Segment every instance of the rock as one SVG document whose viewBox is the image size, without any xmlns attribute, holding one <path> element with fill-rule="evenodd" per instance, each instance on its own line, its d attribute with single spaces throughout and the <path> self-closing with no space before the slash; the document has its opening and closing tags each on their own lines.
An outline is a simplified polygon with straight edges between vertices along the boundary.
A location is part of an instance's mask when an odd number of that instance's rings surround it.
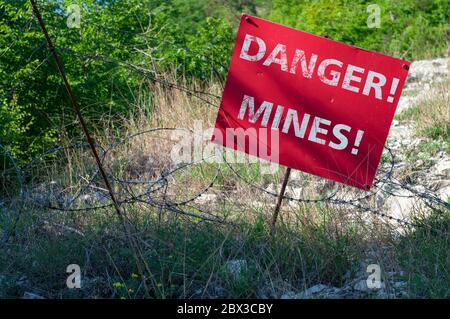
<svg viewBox="0 0 450 319">
<path fill-rule="evenodd" d="M 448 58 L 437 58 L 439 59 L 414 61 L 411 65 L 408 73 L 407 82 L 409 84 L 416 82 L 426 82 L 428 83 L 441 80 L 446 77 L 449 72 Z"/>
<path fill-rule="evenodd" d="M 347 297 L 354 297 L 349 294 L 350 289 L 345 289 L 345 287 L 341 288 L 335 288 L 331 291 L 329 291 L 325 297 L 329 299 L 342 299 Z"/>
<path fill-rule="evenodd" d="M 315 285 L 299 293 L 292 291 L 287 291 L 281 295 L 280 299 L 300 299 L 323 298 L 332 299 L 355 298 L 360 298 L 366 296 L 371 292 L 376 292 L 376 296 L 379 298 L 395 298 L 395 294 L 387 294 L 386 289 L 385 283 L 382 282 L 380 288 L 368 288 L 367 284 L 366 279 L 362 279 L 353 284 L 349 283 L 340 288 L 322 284 Z"/>
<path fill-rule="evenodd" d="M 403 289 L 407 287 L 407 282 L 401 281 L 397 282 L 395 282 L 393 286 L 395 287 L 393 288 L 399 289 Z"/>
<path fill-rule="evenodd" d="M 86 204 L 91 204 L 93 203 L 93 199 L 91 195 L 87 194 L 85 194 L 80 196 L 80 200 L 84 202 Z"/>
<path fill-rule="evenodd" d="M 331 287 L 322 284 L 318 284 L 318 285 L 313 286 L 304 291 L 305 294 L 309 295 L 316 294 L 323 291 L 324 290 L 329 288 Z"/>
<path fill-rule="evenodd" d="M 274 183 L 270 183 L 265 189 L 265 191 L 273 194 L 278 194 L 279 192 L 279 187 L 276 187 Z"/>
<path fill-rule="evenodd" d="M 419 168 L 423 166 L 425 164 L 423 160 L 420 159 L 415 162 L 415 167 Z"/>
<path fill-rule="evenodd" d="M 304 173 L 303 173 L 300 171 L 296 170 L 292 170 L 290 174 L 290 179 L 291 181 L 295 181 L 299 180 L 302 181 L 305 177 L 304 178 Z"/>
<path fill-rule="evenodd" d="M 450 197 L 450 186 L 449 186 L 439 189 L 438 194 L 440 198 L 444 201 L 447 201 Z"/>
<path fill-rule="evenodd" d="M 247 270 L 247 264 L 246 260 L 229 260 L 228 262 L 227 260 L 225 267 L 227 271 L 227 272 L 231 274 L 235 280 L 239 280 L 242 273 L 243 272 Z"/>
<path fill-rule="evenodd" d="M 335 287 L 322 284 L 318 284 L 311 287 L 297 294 L 296 293 L 295 299 L 304 299 L 320 297 L 327 298 L 340 298 L 341 289 Z"/>
<path fill-rule="evenodd" d="M 25 292 L 22 298 L 23 299 L 45 299 L 45 298 L 35 293 L 29 292 Z"/>
<path fill-rule="evenodd" d="M 411 216 L 417 209 L 421 209 L 424 205 L 422 201 L 412 192 L 399 186 L 385 185 L 380 192 L 376 193 L 376 203 L 378 209 L 383 209 L 386 215 L 397 219 L 404 220 L 408 220 Z"/>
<path fill-rule="evenodd" d="M 411 125 L 402 123 L 401 125 L 393 126 L 390 128 L 389 137 L 389 144 L 392 149 L 398 149 L 402 147 L 402 146 L 406 147 L 410 143 L 413 138 L 413 129 Z"/>
<path fill-rule="evenodd" d="M 288 291 L 290 292 L 287 292 L 281 295 L 280 299 L 298 299 L 296 293 L 292 291 Z"/>
<path fill-rule="evenodd" d="M 450 159 L 448 158 L 440 158 L 436 163 L 433 168 L 433 175 L 441 176 L 442 177 L 446 178 L 450 178 Z"/>
<path fill-rule="evenodd" d="M 365 292 L 369 291 L 366 280 L 359 280 L 355 285 L 354 283 L 353 289 L 357 291 Z"/>
<path fill-rule="evenodd" d="M 287 187 L 286 191 L 286 195 L 296 199 L 301 199 L 303 191 L 303 188 L 301 187 Z"/>
<path fill-rule="evenodd" d="M 402 95 L 399 100 L 395 114 L 397 115 L 399 114 L 408 108 L 414 103 L 415 99 L 415 97 Z M 397 120 L 395 124 L 394 125 L 394 121 L 392 126 L 398 126 L 399 122 Z"/>
<path fill-rule="evenodd" d="M 387 214 L 389 216 L 400 220 L 409 219 L 409 218 L 416 208 L 415 207 L 419 204 L 419 200 L 410 192 L 406 190 L 401 190 L 399 196 L 390 196 L 386 202 L 386 206 L 388 207 Z"/>
<path fill-rule="evenodd" d="M 193 201 L 197 204 L 204 205 L 215 202 L 217 198 L 217 195 L 215 194 L 201 194 L 201 195 Z"/>
</svg>

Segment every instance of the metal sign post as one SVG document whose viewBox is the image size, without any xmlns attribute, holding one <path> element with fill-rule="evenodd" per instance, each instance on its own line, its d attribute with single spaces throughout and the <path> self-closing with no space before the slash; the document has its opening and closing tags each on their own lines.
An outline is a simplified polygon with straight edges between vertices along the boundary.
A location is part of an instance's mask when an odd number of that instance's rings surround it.
<svg viewBox="0 0 450 319">
<path fill-rule="evenodd" d="M 288 167 L 285 172 L 280 192 L 275 209 L 274 213 L 272 217 L 271 228 L 270 232 L 272 236 L 275 229 L 276 224 L 279 213 L 286 188 L 290 176 L 291 170 L 292 169 Z"/>
</svg>

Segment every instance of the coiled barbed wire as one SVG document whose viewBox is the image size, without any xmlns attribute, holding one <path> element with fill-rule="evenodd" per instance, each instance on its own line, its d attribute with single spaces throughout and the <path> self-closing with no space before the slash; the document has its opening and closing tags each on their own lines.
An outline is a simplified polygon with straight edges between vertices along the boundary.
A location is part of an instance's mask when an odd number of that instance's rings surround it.
<svg viewBox="0 0 450 319">
<path fill-rule="evenodd" d="M 214 177 L 207 181 L 207 185 L 190 197 L 180 201 L 175 201 L 167 197 L 167 190 L 170 185 L 169 178 L 173 178 L 178 172 L 190 169 L 205 162 L 205 158 L 198 162 L 186 163 L 162 172 L 155 178 L 129 179 L 121 178 L 112 173 L 112 167 L 107 177 L 126 194 L 118 201 L 122 205 L 128 205 L 138 203 L 211 222 L 226 223 L 228 221 L 207 211 L 191 205 L 199 198 L 213 188 L 221 172 L 220 166 L 216 164 Z M 364 203 L 379 196 L 391 197 L 389 196 L 417 198 L 424 202 L 426 206 L 435 212 L 441 213 L 450 209 L 450 204 L 442 200 L 431 191 L 424 187 L 422 192 L 405 183 L 394 180 L 395 158 L 391 148 L 385 147 L 391 158 L 388 170 L 381 178 L 377 176 L 371 191 L 349 199 L 339 197 L 343 191 L 338 186 L 335 190 L 318 198 L 298 198 L 286 195 L 284 199 L 295 202 L 309 204 L 321 202 L 336 205 L 341 205 L 352 207 L 361 212 L 367 212 L 403 225 L 418 227 L 422 226 L 387 214 L 383 211 L 383 207 L 373 208 Z M 19 184 L 20 194 L 22 198 L 29 200 L 38 206 L 46 209 L 70 212 L 83 212 L 110 208 L 113 204 L 109 202 L 104 204 L 76 206 L 78 199 L 89 189 L 97 185 L 98 173 L 97 169 L 83 184 L 71 198 L 61 205 L 45 204 L 38 201 L 33 195 L 33 189 L 28 189 L 26 181 L 30 177 L 27 172 L 45 162 L 46 158 L 68 150 L 79 150 L 89 147 L 84 143 L 65 146 L 56 146 L 46 151 L 22 167 L 18 166 L 15 160 L 4 146 L 0 144 L 0 150 L 6 157 L 11 164 L 11 168 L 17 177 Z M 195 90 L 177 83 L 171 82 L 149 70 L 145 66 L 103 56 L 97 53 L 79 53 L 72 49 L 58 47 L 60 53 L 69 53 L 80 59 L 96 59 L 125 68 L 167 88 L 178 90 L 196 98 L 217 109 L 219 96 L 210 92 Z M 108 155 L 117 148 L 134 139 L 145 134 L 151 134 L 156 132 L 182 130 L 177 128 L 167 128 L 161 127 L 142 131 L 131 134 L 104 148 L 99 145 L 95 146 L 100 149 L 101 161 L 105 162 Z M 224 162 L 237 179 L 248 185 L 255 190 L 276 198 L 277 194 L 245 178 L 224 158 Z M 146 188 L 137 194 L 131 189 L 135 184 Z M 410 195 L 397 194 L 389 189 L 400 190 L 407 190 Z M 44 59 L 31 73 L 32 74 L 50 58 L 48 54 Z M 156 194 L 160 191 L 164 192 L 162 198 Z M 44 48 L 41 44 L 33 53 Z M 27 22 L 26 27 L 32 26 Z M 10 47 L 16 44 L 12 43 Z"/>
<path fill-rule="evenodd" d="M 160 175 L 152 179 L 123 179 L 109 172 L 108 176 L 120 189 L 125 190 L 126 196 L 120 200 L 120 205 L 129 205 L 135 203 L 147 204 L 149 206 L 200 219 L 204 221 L 227 223 L 228 221 L 198 207 L 194 207 L 189 205 L 213 188 L 221 171 L 220 166 L 216 165 L 216 170 L 212 179 L 208 181 L 206 187 L 188 198 L 181 201 L 175 201 L 165 196 L 161 198 L 156 195 L 157 193 L 170 185 L 168 177 L 174 177 L 177 172 L 190 169 L 205 162 L 205 158 L 198 162 L 191 162 L 176 166 L 167 171 L 163 171 Z M 418 198 L 429 204 L 427 206 L 435 211 L 448 210 L 450 205 L 442 200 L 430 191 L 419 192 L 406 184 L 395 181 L 392 177 L 395 166 L 394 157 L 391 157 L 388 170 L 381 178 L 377 177 L 373 186 L 374 191 L 350 199 L 340 198 L 338 189 L 331 192 L 319 198 L 298 198 L 286 195 L 284 199 L 295 202 L 309 204 L 321 202 L 336 205 L 352 207 L 361 212 L 370 213 L 406 226 L 419 227 L 424 226 L 401 219 L 386 214 L 382 207 L 374 208 L 363 204 L 369 199 L 373 198 L 381 193 L 387 197 L 397 195 L 386 189 L 385 184 L 400 189 L 404 189 L 410 191 L 412 195 L 404 196 Z M 102 209 L 111 208 L 112 202 L 99 205 L 83 205 L 83 207 L 74 207 L 77 198 L 95 183 L 98 172 L 94 172 L 90 178 L 65 205 L 56 205 L 40 202 L 33 197 L 33 189 L 27 189 L 25 182 L 27 175 L 27 171 L 45 161 L 46 157 L 68 149 L 79 150 L 87 147 L 87 144 L 76 144 L 65 147 L 61 146 L 50 149 L 27 164 L 20 168 L 4 146 L 0 145 L 0 148 L 12 164 L 12 170 L 18 178 L 20 186 L 20 191 L 24 198 L 33 202 L 36 206 L 47 209 L 70 212 L 84 212 Z M 188 129 L 166 128 L 155 128 L 128 135 L 105 148 L 100 148 L 102 161 L 106 160 L 108 154 L 120 146 L 140 136 L 157 132 L 166 131 L 185 130 L 192 132 Z M 268 190 L 252 181 L 248 180 L 237 171 L 229 161 L 224 157 L 223 162 L 237 178 L 257 191 L 267 194 L 275 198 L 278 194 Z M 129 189 L 128 185 L 145 185 L 145 190 L 137 194 Z M 389 153 L 393 154 L 391 150 L 386 147 Z M 188 205 L 190 210 L 185 209 Z"/>
</svg>

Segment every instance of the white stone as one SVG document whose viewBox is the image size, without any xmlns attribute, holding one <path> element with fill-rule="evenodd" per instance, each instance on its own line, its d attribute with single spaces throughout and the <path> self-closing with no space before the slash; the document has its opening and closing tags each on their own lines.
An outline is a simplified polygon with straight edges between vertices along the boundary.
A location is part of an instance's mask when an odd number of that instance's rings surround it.
<svg viewBox="0 0 450 319">
<path fill-rule="evenodd" d="M 286 188 L 285 195 L 294 199 L 300 199 L 302 198 L 303 188 L 301 187 L 293 187 L 289 186 L 287 187 Z M 293 201 L 290 202 L 293 203 L 297 204 L 299 202 Z"/>
<path fill-rule="evenodd" d="M 407 80 L 408 83 L 419 82 L 430 82 L 442 79 L 449 73 L 448 58 L 438 58 L 431 60 L 422 60 L 413 62 L 410 67 Z"/>
<path fill-rule="evenodd" d="M 311 287 L 301 292 L 296 295 L 296 299 L 300 299 L 311 298 L 309 297 L 320 295 L 327 296 L 331 293 L 335 293 L 337 288 L 329 286 L 323 284 L 319 284 Z"/>
<path fill-rule="evenodd" d="M 328 288 L 330 288 L 329 286 L 321 284 L 319 284 L 314 286 L 313 286 L 309 288 L 305 291 L 305 293 L 310 294 L 316 294 Z"/>
<path fill-rule="evenodd" d="M 450 186 L 449 186 L 439 189 L 438 194 L 440 198 L 444 201 L 447 201 L 450 197 Z"/>
<path fill-rule="evenodd" d="M 201 194 L 201 195 L 193 201 L 197 204 L 204 205 L 213 202 L 215 202 L 217 198 L 217 195 L 215 194 Z"/>
<path fill-rule="evenodd" d="M 287 292 L 281 295 L 280 299 L 297 299 L 297 294 L 295 292 L 291 291 Z"/>
<path fill-rule="evenodd" d="M 238 280 L 243 272 L 247 270 L 247 264 L 246 260 L 229 260 L 228 262 L 227 260 L 225 267 L 228 273 L 229 273 L 233 276 L 235 280 Z"/>
<path fill-rule="evenodd" d="M 22 298 L 23 299 L 45 299 L 45 298 L 37 294 L 30 292 L 25 292 Z"/>
<path fill-rule="evenodd" d="M 358 291 L 365 292 L 369 290 L 366 280 L 359 280 L 355 285 L 354 283 L 353 289 Z"/>
<path fill-rule="evenodd" d="M 440 158 L 433 167 L 432 169 L 433 169 L 432 173 L 435 175 L 442 176 L 440 177 L 450 178 L 450 159 L 448 158 Z"/>
</svg>

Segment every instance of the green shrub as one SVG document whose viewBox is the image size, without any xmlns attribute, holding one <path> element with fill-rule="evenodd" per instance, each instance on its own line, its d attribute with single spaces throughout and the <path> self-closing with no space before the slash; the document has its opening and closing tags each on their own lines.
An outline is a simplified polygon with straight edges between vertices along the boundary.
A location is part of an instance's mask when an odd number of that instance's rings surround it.
<svg viewBox="0 0 450 319">
<path fill-rule="evenodd" d="M 177 75 L 186 79 L 200 80 L 206 84 L 212 79 L 225 80 L 237 25 L 241 13 L 254 14 L 319 35 L 327 35 L 334 39 L 368 49 L 412 59 L 434 56 L 443 53 L 447 47 L 449 24 L 448 0 L 420 0 L 377 1 L 381 9 L 381 27 L 371 29 L 366 26 L 370 1 L 330 0 L 305 1 L 291 0 L 234 0 L 230 1 L 162 0 L 121 0 L 109 1 L 87 0 L 42 0 L 39 4 L 50 34 L 59 50 L 67 74 L 88 122 L 94 124 L 106 116 L 113 121 L 130 113 L 134 106 L 138 90 L 154 78 L 176 70 Z M 27 0 L 0 0 L 0 97 L 2 112 L 0 116 L 0 142 L 21 162 L 26 162 L 63 136 L 76 136 L 80 132 L 64 88 Z M 81 24 L 79 29 L 66 27 L 66 6 L 78 3 L 81 9 Z"/>
<path fill-rule="evenodd" d="M 334 1 L 324 0 L 303 1 L 293 0 L 274 0 L 271 11 L 268 15 L 268 19 L 319 35 L 328 35 L 330 38 L 363 48 L 413 60 L 430 57 L 444 53 L 448 49 L 449 19 L 448 0 L 387 0 L 374 2 L 366 0 L 338 0 Z M 378 4 L 380 9 L 380 28 L 368 28 L 367 19 L 372 12 L 368 12 L 369 4 Z"/>
</svg>

